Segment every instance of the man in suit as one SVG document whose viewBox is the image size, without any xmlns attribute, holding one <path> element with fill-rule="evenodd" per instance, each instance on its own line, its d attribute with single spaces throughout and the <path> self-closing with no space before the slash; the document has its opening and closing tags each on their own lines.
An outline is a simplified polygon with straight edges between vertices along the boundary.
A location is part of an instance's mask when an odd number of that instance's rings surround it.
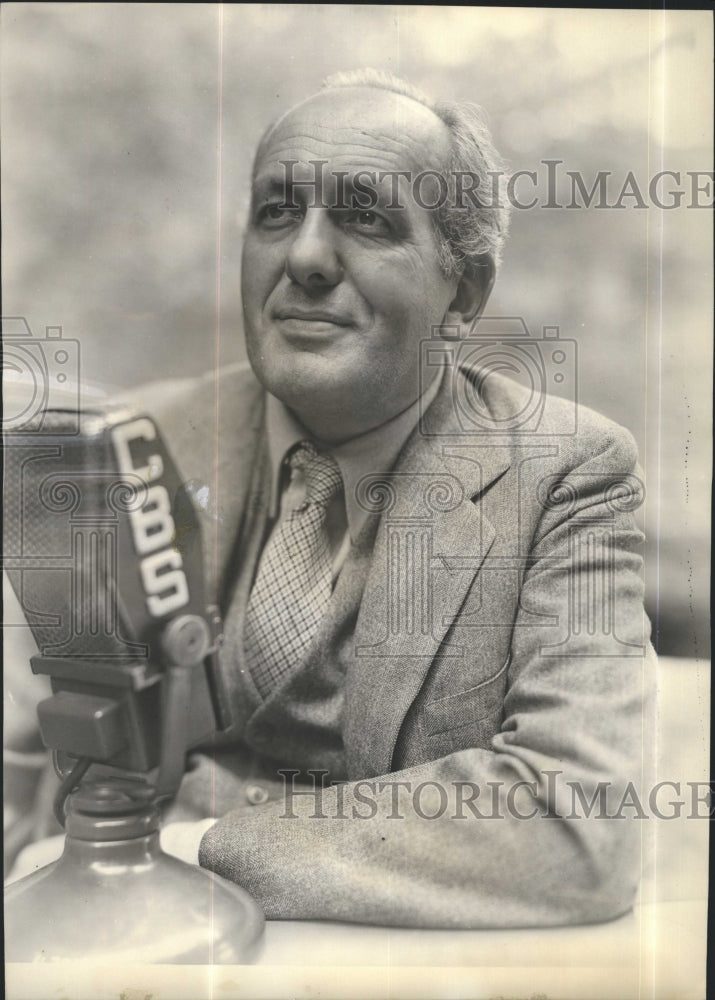
<svg viewBox="0 0 715 1000">
<path fill-rule="evenodd" d="M 151 409 L 195 495 L 207 538 L 206 573 L 226 623 L 221 662 L 232 703 L 233 727 L 193 755 L 164 834 L 167 847 L 248 888 L 271 918 L 318 918 L 413 926 L 482 927 L 605 920 L 629 909 L 638 884 L 639 829 L 621 809 L 627 790 L 638 786 L 647 760 L 648 636 L 642 609 L 640 537 L 631 517 L 641 498 L 631 435 L 596 414 L 520 386 L 498 374 L 474 328 L 491 291 L 506 228 L 506 211 L 498 202 L 465 196 L 464 178 L 485 182 L 499 167 L 485 127 L 469 108 L 432 104 L 403 82 L 368 72 L 340 77 L 280 118 L 264 135 L 256 156 L 242 273 L 248 366 L 151 390 Z M 524 346 L 523 337 L 512 354 L 556 364 L 561 345 Z"/>
</svg>

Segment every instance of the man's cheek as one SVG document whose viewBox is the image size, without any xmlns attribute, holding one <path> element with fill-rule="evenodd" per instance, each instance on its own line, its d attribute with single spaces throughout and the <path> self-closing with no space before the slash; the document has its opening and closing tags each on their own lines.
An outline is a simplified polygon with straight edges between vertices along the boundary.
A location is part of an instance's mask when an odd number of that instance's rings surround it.
<svg viewBox="0 0 715 1000">
<path fill-rule="evenodd" d="M 384 295 L 384 302 L 376 303 L 376 310 L 385 318 L 392 337 L 398 339 L 403 347 L 416 350 L 416 346 L 412 346 L 414 341 L 431 335 L 433 325 L 439 324 L 444 314 L 440 309 L 439 299 L 433 295 L 431 289 L 424 287 L 424 277 L 411 280 L 406 286 L 393 286 L 393 295 Z"/>
<path fill-rule="evenodd" d="M 265 298 L 283 274 L 285 269 L 285 256 L 281 252 L 279 247 L 266 246 L 254 239 L 247 238 L 243 252 L 241 270 L 241 281 L 245 298 L 252 299 Z"/>
</svg>

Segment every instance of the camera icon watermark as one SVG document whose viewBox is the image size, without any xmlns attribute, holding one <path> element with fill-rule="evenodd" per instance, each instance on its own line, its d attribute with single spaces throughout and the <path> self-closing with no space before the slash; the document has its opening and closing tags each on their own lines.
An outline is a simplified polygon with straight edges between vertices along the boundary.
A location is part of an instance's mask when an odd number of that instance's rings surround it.
<svg viewBox="0 0 715 1000">
<path fill-rule="evenodd" d="M 34 336 L 25 317 L 2 317 L 2 353 L 3 405 L 2 428 L 6 434 L 38 434 L 43 432 L 47 411 L 60 409 L 66 415 L 61 433 L 65 435 L 79 434 L 79 380 L 80 354 L 78 341 L 62 338 L 62 326 L 46 326 L 44 338 Z"/>
<path fill-rule="evenodd" d="M 420 359 L 420 391 L 422 396 L 434 379 L 437 368 L 446 369 L 445 376 L 451 379 L 451 395 L 456 423 L 452 428 L 432 428 L 424 412 L 420 414 L 420 431 L 426 436 L 462 434 L 471 435 L 574 435 L 577 431 L 578 413 L 577 342 L 571 339 L 561 338 L 559 326 L 543 326 L 540 337 L 532 334 L 522 317 L 483 317 L 473 325 L 466 337 L 462 336 L 459 327 L 440 326 L 434 328 L 432 337 L 421 342 Z M 567 404 L 559 409 L 558 418 L 545 422 L 546 400 L 549 393 L 560 396 Z M 505 376 L 511 381 L 500 388 L 498 382 Z"/>
</svg>

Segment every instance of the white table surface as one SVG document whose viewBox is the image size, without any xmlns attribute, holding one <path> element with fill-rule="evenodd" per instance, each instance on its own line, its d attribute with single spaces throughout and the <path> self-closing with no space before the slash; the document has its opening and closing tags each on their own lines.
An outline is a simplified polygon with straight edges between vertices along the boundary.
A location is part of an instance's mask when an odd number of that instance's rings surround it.
<svg viewBox="0 0 715 1000">
<path fill-rule="evenodd" d="M 533 1000 L 646 1000 L 702 1000 L 704 989 L 707 909 L 705 899 L 642 904 L 620 919 L 599 925 L 544 929 L 459 931 L 398 929 L 315 922 L 268 922 L 262 956 L 253 966 L 97 966 L 73 963 L 6 966 L 6 990 L 11 1000 L 169 1000 L 286 1000 L 293 997 L 330 1000 L 380 998 L 529 998 Z"/>
</svg>

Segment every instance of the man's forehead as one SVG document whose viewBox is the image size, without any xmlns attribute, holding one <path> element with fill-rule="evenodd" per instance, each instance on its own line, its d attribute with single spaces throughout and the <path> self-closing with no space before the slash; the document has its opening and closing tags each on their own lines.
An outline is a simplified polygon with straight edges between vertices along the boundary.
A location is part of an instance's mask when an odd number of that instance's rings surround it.
<svg viewBox="0 0 715 1000">
<path fill-rule="evenodd" d="M 450 135 L 444 123 L 427 107 L 412 99 L 396 93 L 363 87 L 346 87 L 322 92 L 291 109 L 283 116 L 263 139 L 256 158 L 256 173 L 286 158 L 306 162 L 312 159 L 327 159 L 337 168 L 356 166 L 379 169 L 389 165 L 412 170 L 419 170 L 443 163 L 450 150 Z"/>
</svg>

